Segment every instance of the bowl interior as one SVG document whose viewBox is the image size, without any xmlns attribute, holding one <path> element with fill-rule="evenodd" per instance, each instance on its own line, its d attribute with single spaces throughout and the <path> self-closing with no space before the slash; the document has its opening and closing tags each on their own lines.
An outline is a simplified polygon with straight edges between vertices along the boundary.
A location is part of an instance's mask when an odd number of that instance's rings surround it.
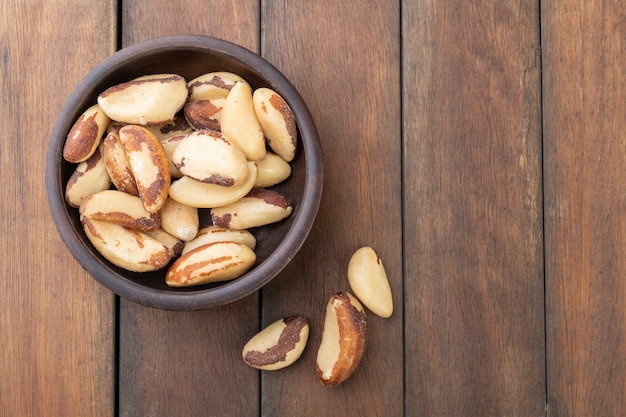
<svg viewBox="0 0 626 417">
<path fill-rule="evenodd" d="M 241 47 L 222 40 L 200 36 L 172 36 L 146 41 L 118 51 L 95 68 L 83 79 L 69 97 L 59 115 L 50 138 L 46 174 L 48 197 L 52 214 L 58 230 L 68 249 L 88 273 L 118 295 L 142 304 L 159 308 L 185 310 L 208 308 L 232 302 L 255 291 L 267 283 L 285 267 L 300 248 L 309 232 L 319 205 L 322 185 L 322 169 L 319 142 L 312 118 L 300 95 L 286 78 L 275 68 L 261 57 Z M 82 230 L 77 209 L 67 205 L 64 199 L 65 185 L 77 166 L 62 159 L 62 150 L 65 139 L 74 122 L 86 108 L 95 103 L 98 95 L 107 88 L 143 75 L 159 73 L 176 73 L 189 80 L 211 71 L 229 71 L 242 76 L 253 88 L 268 87 L 278 92 L 288 103 L 295 114 L 299 133 L 298 152 L 291 163 L 292 173 L 289 179 L 271 188 L 284 195 L 293 203 L 294 210 L 291 216 L 281 222 L 250 230 L 257 238 L 257 263 L 246 275 L 232 281 L 185 288 L 171 288 L 165 284 L 165 270 L 145 273 L 134 273 L 116 267 L 103 258 L 93 247 Z M 200 210 L 200 227 L 210 224 L 209 210 Z"/>
</svg>

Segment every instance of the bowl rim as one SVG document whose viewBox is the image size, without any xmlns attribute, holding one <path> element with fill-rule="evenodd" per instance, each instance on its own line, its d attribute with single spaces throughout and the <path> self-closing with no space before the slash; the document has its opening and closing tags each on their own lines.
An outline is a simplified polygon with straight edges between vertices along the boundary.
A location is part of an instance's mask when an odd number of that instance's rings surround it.
<svg viewBox="0 0 626 417">
<path fill-rule="evenodd" d="M 202 35 L 170 35 L 149 39 L 120 49 L 100 62 L 81 80 L 70 94 L 59 112 L 59 116 L 64 115 L 85 104 L 81 102 L 99 79 L 138 58 L 177 48 L 188 51 L 205 51 L 209 49 L 214 53 L 225 55 L 247 66 L 253 67 L 275 87 L 275 80 L 280 81 L 281 93 L 296 115 L 303 151 L 305 173 L 303 194 L 297 211 L 293 213 L 294 218 L 289 231 L 299 229 L 300 233 L 288 233 L 273 253 L 274 263 L 262 262 L 243 276 L 215 287 L 189 291 L 165 290 L 147 287 L 117 274 L 110 265 L 102 263 L 93 253 L 92 249 L 83 245 L 71 223 L 70 214 L 67 209 L 59 166 L 62 162 L 62 147 L 67 131 L 67 121 L 58 116 L 51 132 L 46 158 L 45 182 L 49 208 L 59 235 L 74 258 L 88 274 L 114 293 L 124 298 L 146 306 L 169 310 L 198 310 L 216 307 L 231 303 L 255 292 L 268 283 L 288 265 L 304 243 L 313 225 L 320 204 L 323 185 L 323 167 L 321 149 L 316 127 L 311 114 L 302 97 L 285 75 L 263 57 L 237 44 L 218 38 Z M 68 235 L 67 231 L 74 231 L 73 235 Z"/>
</svg>

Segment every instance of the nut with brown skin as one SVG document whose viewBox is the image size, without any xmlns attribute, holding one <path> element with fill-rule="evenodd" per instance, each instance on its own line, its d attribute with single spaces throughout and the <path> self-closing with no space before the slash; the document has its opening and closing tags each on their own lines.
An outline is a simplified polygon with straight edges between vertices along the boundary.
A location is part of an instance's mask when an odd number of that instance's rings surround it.
<svg viewBox="0 0 626 417">
<path fill-rule="evenodd" d="M 197 181 L 220 185 L 225 187 L 238 186 L 245 182 L 248 176 L 248 162 L 244 154 L 237 145 L 220 132 L 209 130 L 201 130 L 186 135 L 180 142 L 172 154 L 171 160 L 183 175 L 189 176 Z"/>
<path fill-rule="evenodd" d="M 82 217 L 81 222 L 86 235 L 98 252 L 113 264 L 124 269 L 136 272 L 144 272 L 157 270 L 166 266 L 171 259 L 169 250 L 161 243 L 142 232 L 129 229 L 114 223 L 97 221 Z"/>
<path fill-rule="evenodd" d="M 91 157 L 80 163 L 70 177 L 66 185 L 65 198 L 68 204 L 74 207 L 79 207 L 84 199 L 93 193 L 109 189 L 111 185 L 111 180 L 107 172 L 104 159 L 102 156 L 102 143 Z"/>
<path fill-rule="evenodd" d="M 359 363 L 365 350 L 366 336 L 366 316 L 363 307 L 355 297 L 345 292 L 340 292 L 332 296 L 327 306 L 322 336 L 317 356 L 316 367 L 318 378 L 323 385 L 330 387 L 336 386 L 344 382 L 352 375 Z"/>
<path fill-rule="evenodd" d="M 147 126 L 161 124 L 173 120 L 176 114 L 184 105 L 188 97 L 187 83 L 182 76 L 175 74 L 155 74 L 139 77 L 127 82 L 110 87 L 98 96 L 97 102 L 105 113 L 113 120 L 126 123 Z"/>
<path fill-rule="evenodd" d="M 250 161 L 248 164 L 248 177 L 244 183 L 238 186 L 224 187 L 219 185 L 200 182 L 193 179 L 187 176 L 184 176 L 172 182 L 169 190 L 169 194 L 171 198 L 183 204 L 199 208 L 211 208 L 226 205 L 236 201 L 245 196 L 253 187 L 257 174 L 257 167 L 255 162 Z"/>
<path fill-rule="evenodd" d="M 138 195 L 137 185 L 123 147 L 121 143 L 117 132 L 111 131 L 102 142 L 103 146 L 102 150 L 105 165 L 112 182 L 116 189 L 134 195 Z"/>
<path fill-rule="evenodd" d="M 292 161 L 295 156 L 297 144 L 297 133 L 295 117 L 291 109 L 283 98 L 276 92 L 268 88 L 257 88 L 253 94 L 253 102 L 255 111 L 264 135 L 270 148 L 287 162 Z"/>
<path fill-rule="evenodd" d="M 309 333 L 309 322 L 307 318 L 303 316 L 291 316 L 276 321 L 258 333 L 247 342 L 243 349 L 242 355 L 244 360 L 248 365 L 261 370 L 276 370 L 284 368 L 294 363 L 301 355 L 305 349 Z"/>
<path fill-rule="evenodd" d="M 219 71 L 203 74 L 188 82 L 188 88 L 190 92 L 189 101 L 191 102 L 201 100 L 225 99 L 231 89 L 236 82 L 245 82 L 245 80 L 240 76 L 231 72 Z"/>
<path fill-rule="evenodd" d="M 241 229 L 247 229 L 262 226 L 280 221 L 289 216 L 293 210 L 291 203 L 283 196 L 275 191 L 268 189 L 255 189 L 239 200 L 227 205 L 211 209 L 211 217 L 213 224 L 224 228 Z"/>
<path fill-rule="evenodd" d="M 136 125 L 126 125 L 119 130 L 119 139 L 122 144 L 137 185 L 138 193 L 147 212 L 155 212 L 159 210 L 167 197 L 171 180 L 169 160 L 167 154 L 159 140 L 146 128 Z"/>
<path fill-rule="evenodd" d="M 210 243 L 224 241 L 230 241 L 242 243 L 254 250 L 256 246 L 256 238 L 252 233 L 246 230 L 227 229 L 212 225 L 201 228 L 192 240 L 185 242 L 182 254 L 184 254 L 200 246 Z"/>
<path fill-rule="evenodd" d="M 220 99 L 210 99 L 194 101 L 189 101 L 184 107 L 184 116 L 190 126 L 197 130 L 209 129 L 219 131 L 221 130 L 220 122 L 224 99 L 218 98 Z"/>
<path fill-rule="evenodd" d="M 84 199 L 80 206 L 79 211 L 80 215 L 92 220 L 103 221 L 115 223 L 134 230 L 145 231 L 157 230 L 160 226 L 160 218 L 158 213 L 150 213 L 145 210 L 139 197 L 116 190 L 105 190 L 90 195 Z"/>
<path fill-rule="evenodd" d="M 169 268 L 166 275 L 166 284 L 173 287 L 190 286 L 235 279 L 246 273 L 254 264 L 256 260 L 256 253 L 247 246 L 238 242 L 216 242 L 206 244 L 186 253 L 177 259 Z"/>
<path fill-rule="evenodd" d="M 393 304 L 392 293 L 383 263 L 374 249 L 368 246 L 365 246 L 358 249 L 352 256 L 349 262 L 348 269 L 348 276 L 349 284 L 356 297 L 371 311 L 375 314 L 383 318 L 387 318 L 391 316 L 393 312 Z"/>
<path fill-rule="evenodd" d="M 97 104 L 84 111 L 74 124 L 68 134 L 63 151 L 63 156 L 66 161 L 73 163 L 79 163 L 88 159 L 95 151 L 98 147 L 110 121 L 109 117 L 105 113 Z"/>
<path fill-rule="evenodd" d="M 173 120 L 162 123 L 157 125 L 151 126 L 146 126 L 146 128 L 152 132 L 157 138 L 161 142 L 175 136 L 187 134 L 193 132 L 194 129 L 188 123 L 184 116 L 177 114 Z"/>
</svg>

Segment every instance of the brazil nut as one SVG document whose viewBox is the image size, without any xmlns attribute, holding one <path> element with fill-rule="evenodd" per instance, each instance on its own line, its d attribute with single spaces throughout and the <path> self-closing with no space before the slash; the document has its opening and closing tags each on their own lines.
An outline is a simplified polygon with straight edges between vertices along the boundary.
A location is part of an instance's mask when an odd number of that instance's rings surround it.
<svg viewBox="0 0 626 417">
<path fill-rule="evenodd" d="M 213 224 L 224 228 L 245 229 L 262 226 L 277 222 L 289 216 L 293 209 L 291 203 L 283 196 L 275 191 L 268 189 L 255 189 L 239 200 L 227 205 L 211 209 L 211 217 Z"/>
<path fill-rule="evenodd" d="M 67 136 L 63 150 L 63 156 L 65 160 L 71 163 L 76 163 L 83 162 L 91 156 L 99 145 L 108 125 L 110 121 L 108 117 L 97 104 L 87 108 L 74 124 Z"/>
<path fill-rule="evenodd" d="M 319 380 L 324 386 L 333 387 L 345 382 L 353 373 L 357 367 L 365 350 L 366 336 L 366 317 L 364 309 L 358 300 L 350 294 L 345 292 L 333 294 L 327 305 L 322 334 L 321 342 L 317 353 L 316 368 Z"/>
<path fill-rule="evenodd" d="M 162 140 L 160 142 L 168 157 L 170 170 L 170 178 L 180 178 L 184 175 L 176 167 L 172 161 L 172 157 L 173 153 L 180 143 L 187 134 L 182 134 L 178 135 L 172 136 Z"/>
<path fill-rule="evenodd" d="M 181 173 L 198 181 L 228 187 L 241 185 L 248 178 L 248 163 L 244 154 L 237 145 L 220 132 L 209 130 L 201 130 L 186 135 L 179 143 L 172 155 L 172 161 Z"/>
<path fill-rule="evenodd" d="M 276 92 L 268 88 L 257 88 L 253 94 L 253 102 L 256 115 L 269 146 L 275 153 L 282 157 L 285 161 L 290 162 L 295 156 L 297 141 L 297 134 L 295 117 L 291 109 L 284 99 Z"/>
<path fill-rule="evenodd" d="M 166 266 L 170 260 L 170 252 L 164 245 L 142 232 L 126 228 L 118 224 L 93 220 L 81 216 L 81 223 L 88 238 L 101 255 L 113 264 L 124 269 L 136 272 L 144 272 L 157 270 Z"/>
<path fill-rule="evenodd" d="M 348 266 L 348 278 L 349 284 L 356 297 L 371 311 L 375 314 L 383 318 L 387 318 L 391 316 L 393 312 L 393 303 L 392 294 L 386 272 L 383 263 L 374 249 L 368 246 L 364 246 L 355 251 L 350 260 Z"/>
<path fill-rule="evenodd" d="M 221 130 L 220 122 L 224 99 L 206 99 L 204 100 L 190 101 L 185 105 L 183 110 L 185 118 L 188 123 L 193 129 L 198 130 L 209 129 L 218 131 Z"/>
<path fill-rule="evenodd" d="M 198 209 L 178 202 L 168 197 L 159 211 L 161 222 L 161 227 L 166 231 L 175 237 L 183 241 L 188 241 L 194 238 L 198 232 L 199 226 L 199 218 Z"/>
<path fill-rule="evenodd" d="M 291 316 L 278 320 L 268 326 L 251 338 L 245 345 L 242 352 L 243 359 L 249 366 L 263 370 L 276 370 L 284 368 L 294 363 L 302 354 L 306 346 L 309 333 L 309 322 L 307 318 L 303 316 Z"/>
<path fill-rule="evenodd" d="M 244 274 L 252 267 L 256 260 L 256 253 L 247 246 L 238 242 L 217 242 L 206 244 L 186 253 L 180 257 L 171 265 L 166 274 L 166 284 L 173 287 L 190 286 L 235 279 Z"/>
<path fill-rule="evenodd" d="M 238 186 L 224 187 L 219 185 L 200 182 L 193 179 L 187 176 L 184 176 L 172 182 L 169 188 L 169 194 L 171 198 L 183 204 L 198 208 L 213 208 L 229 204 L 238 200 L 245 196 L 253 187 L 257 174 L 257 167 L 255 162 L 250 161 L 248 164 L 248 177 L 244 183 Z"/>
<path fill-rule="evenodd" d="M 263 160 L 257 161 L 258 172 L 254 187 L 257 188 L 267 188 L 280 183 L 288 178 L 291 174 L 291 167 L 289 163 L 274 153 L 268 152 Z"/>
<path fill-rule="evenodd" d="M 138 195 L 137 185 L 131 168 L 124 149 L 119 139 L 118 133 L 111 131 L 104 140 L 102 149 L 105 166 L 111 180 L 116 189 L 134 195 Z"/>
<path fill-rule="evenodd" d="M 188 88 L 190 93 L 189 97 L 189 101 L 220 99 L 225 99 L 230 90 L 236 82 L 245 82 L 245 80 L 240 76 L 231 72 L 220 71 L 216 72 L 210 72 L 197 77 L 188 82 Z"/>
<path fill-rule="evenodd" d="M 120 122 L 143 125 L 157 125 L 174 119 L 175 115 L 184 105 L 188 97 L 187 83 L 182 76 L 175 74 L 156 74 L 139 77 L 124 83 L 119 84 L 109 88 L 100 94 L 97 99 L 98 104 L 110 119 Z"/>
<path fill-rule="evenodd" d="M 126 125 L 120 129 L 119 136 L 136 182 L 139 196 L 148 212 L 155 212 L 159 210 L 167 197 L 171 179 L 169 161 L 166 153 L 160 141 L 146 128 L 136 125 Z"/>
<path fill-rule="evenodd" d="M 96 150 L 92 156 L 85 161 L 79 163 L 67 182 L 65 192 L 65 199 L 70 206 L 79 207 L 83 200 L 88 196 L 96 192 L 109 189 L 111 185 L 111 180 L 107 172 L 104 159 L 102 156 L 102 144 Z"/>
<path fill-rule="evenodd" d="M 144 231 L 155 230 L 160 227 L 160 218 L 158 213 L 150 213 L 146 211 L 140 198 L 130 194 L 115 190 L 105 190 L 92 194 L 84 199 L 79 208 L 79 212 L 82 216 L 92 220 L 112 222 L 136 230 Z"/>
<path fill-rule="evenodd" d="M 246 230 L 226 229 L 214 225 L 210 225 L 200 229 L 196 235 L 192 240 L 186 241 L 182 250 L 182 255 L 200 246 L 210 243 L 225 241 L 229 241 L 242 243 L 254 250 L 256 246 L 256 239 L 252 233 Z"/>
<path fill-rule="evenodd" d="M 237 82 L 232 88 L 225 99 L 223 108 L 221 114 L 221 130 L 227 137 L 235 142 L 241 149 L 248 160 L 256 161 L 264 158 L 266 153 L 266 145 L 262 130 L 254 110 L 252 95 L 252 91 L 249 85 L 243 82 Z"/>
</svg>

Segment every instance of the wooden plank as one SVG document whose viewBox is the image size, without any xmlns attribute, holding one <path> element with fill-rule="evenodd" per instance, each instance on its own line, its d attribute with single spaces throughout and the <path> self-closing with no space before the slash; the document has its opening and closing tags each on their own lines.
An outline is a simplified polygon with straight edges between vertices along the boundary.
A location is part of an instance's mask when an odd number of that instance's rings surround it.
<svg viewBox="0 0 626 417">
<path fill-rule="evenodd" d="M 262 416 L 324 416 L 328 415 L 403 416 L 403 397 L 401 187 L 401 164 L 399 2 L 364 1 L 348 2 L 325 1 L 307 2 L 263 2 L 262 53 L 290 78 L 309 106 L 318 128 L 324 157 L 324 190 L 318 217 L 309 238 L 298 255 L 281 275 L 262 291 L 262 318 L 264 326 L 290 314 L 305 314 L 311 321 L 310 339 L 302 358 L 288 369 L 262 373 Z M 321 336 L 326 304 L 333 293 L 350 289 L 347 280 L 347 264 L 353 252 L 364 244 L 375 248 L 384 262 L 396 302 L 393 317 L 384 320 L 367 311 L 368 337 L 365 353 L 357 369 L 350 379 L 338 387 L 326 388 L 317 380 L 315 362 Z"/>
<path fill-rule="evenodd" d="M 542 27 L 544 74 L 544 139 L 545 159 L 547 350 L 548 399 L 549 416 L 608 416 L 621 415 L 626 407 L 626 348 L 624 338 L 626 328 L 625 283 L 623 278 L 626 271 L 626 223 L 623 216 L 623 209 L 626 202 L 626 184 L 623 173 L 626 166 L 625 141 L 626 121 L 623 116 L 626 105 L 626 89 L 624 85 L 624 48 L 626 12 L 621 2 L 583 2 L 550 0 L 542 3 Z"/>
<path fill-rule="evenodd" d="M 540 77 L 538 11 L 537 2 L 506 1 L 485 3 L 404 0 L 403 4 L 404 206 L 406 393 L 406 408 L 412 415 L 443 416 L 543 416 L 545 400 L 541 171 Z"/>
<path fill-rule="evenodd" d="M 2 263 L 0 287 L 0 416 L 112 416 L 114 412 L 114 296 L 87 275 L 73 259 L 57 233 L 49 212 L 44 184 L 44 171 L 48 139 L 56 117 L 67 96 L 85 74 L 115 49 L 115 1 L 96 2 L 59 0 L 45 3 L 10 1 L 0 2 L 0 117 L 2 121 L 0 136 L 0 164 L 4 177 L 0 207 L 0 258 Z"/>
<path fill-rule="evenodd" d="M 188 415 L 227 416 L 256 416 L 259 412 L 259 379 L 256 371 L 246 365 L 241 358 L 241 350 L 247 339 L 259 329 L 259 296 L 255 294 L 228 306 L 206 311 L 184 312 L 161 311 L 121 300 L 120 331 L 119 416 L 149 415 L 154 416 Z M 198 0 L 188 1 L 183 6 L 164 0 L 148 2 L 124 2 L 122 20 L 124 46 L 161 35 L 192 33 L 214 36 L 238 43 L 254 51 L 258 50 L 259 26 L 259 10 L 257 1 L 222 2 Z"/>
</svg>

